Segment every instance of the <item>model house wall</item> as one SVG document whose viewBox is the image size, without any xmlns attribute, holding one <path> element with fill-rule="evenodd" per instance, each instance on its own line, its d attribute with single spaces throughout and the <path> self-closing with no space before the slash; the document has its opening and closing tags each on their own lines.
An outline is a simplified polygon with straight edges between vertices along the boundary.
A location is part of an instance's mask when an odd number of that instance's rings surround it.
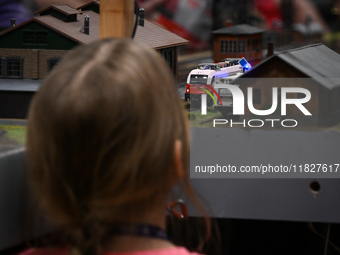
<svg viewBox="0 0 340 255">
<path fill-rule="evenodd" d="M 264 30 L 245 24 L 239 25 L 231 26 L 220 29 L 213 32 L 214 40 L 214 61 L 218 62 L 226 58 L 241 58 L 243 57 L 254 66 L 262 60 L 262 52 L 263 48 L 262 43 Z"/>
<path fill-rule="evenodd" d="M 294 105 L 287 105 L 287 116 L 292 116 L 300 119 L 308 125 L 319 126 L 326 126 L 335 124 L 340 122 L 340 55 L 322 44 L 316 44 L 277 53 L 265 60 L 248 72 L 244 74 L 241 78 L 235 81 L 240 87 L 245 95 L 247 95 L 247 90 L 250 85 L 253 89 L 253 104 L 256 110 L 269 109 L 272 104 L 272 88 L 278 87 L 278 103 L 280 112 L 281 87 L 293 87 L 304 88 L 310 91 L 311 95 L 311 99 L 303 105 L 313 116 L 306 116 Z M 303 98 L 306 96 L 296 93 L 290 93 L 287 98 Z M 247 107 L 245 107 L 247 114 L 251 114 Z M 282 116 L 279 111 L 276 116 Z"/>
</svg>

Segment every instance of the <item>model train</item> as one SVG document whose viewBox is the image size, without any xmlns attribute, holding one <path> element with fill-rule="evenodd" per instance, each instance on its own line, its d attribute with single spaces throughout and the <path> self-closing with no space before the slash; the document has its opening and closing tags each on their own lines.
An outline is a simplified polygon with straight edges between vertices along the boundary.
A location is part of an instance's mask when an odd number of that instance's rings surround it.
<svg viewBox="0 0 340 255">
<path fill-rule="evenodd" d="M 229 80 L 233 80 L 251 68 L 251 65 L 243 58 L 241 59 L 226 59 L 222 62 L 216 63 L 201 63 L 194 69 L 188 74 L 185 95 L 185 101 L 189 100 L 194 103 L 197 102 L 199 103 L 201 99 L 201 95 L 207 93 L 203 90 L 206 90 L 212 93 L 213 89 L 215 83 L 221 80 L 227 81 Z M 208 106 L 211 106 L 213 103 L 213 99 L 209 97 L 207 101 Z"/>
</svg>

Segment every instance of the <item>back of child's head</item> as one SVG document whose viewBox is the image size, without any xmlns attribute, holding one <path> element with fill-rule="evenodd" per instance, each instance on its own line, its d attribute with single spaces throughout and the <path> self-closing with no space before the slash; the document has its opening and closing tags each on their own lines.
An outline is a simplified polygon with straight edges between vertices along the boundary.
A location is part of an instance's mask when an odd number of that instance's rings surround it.
<svg viewBox="0 0 340 255">
<path fill-rule="evenodd" d="M 74 232 L 80 237 L 84 228 L 93 229 L 95 224 L 119 223 L 136 219 L 171 191 L 173 184 L 174 153 L 176 140 L 182 143 L 182 161 L 184 169 L 188 167 L 189 148 L 187 121 L 177 94 L 173 76 L 163 58 L 154 50 L 128 39 L 113 39 L 96 42 L 85 46 L 81 46 L 67 55 L 54 69 L 46 79 L 32 102 L 29 113 L 27 151 L 28 170 L 32 193 L 41 210 L 56 225 Z M 184 178 L 188 179 L 186 170 Z"/>
</svg>

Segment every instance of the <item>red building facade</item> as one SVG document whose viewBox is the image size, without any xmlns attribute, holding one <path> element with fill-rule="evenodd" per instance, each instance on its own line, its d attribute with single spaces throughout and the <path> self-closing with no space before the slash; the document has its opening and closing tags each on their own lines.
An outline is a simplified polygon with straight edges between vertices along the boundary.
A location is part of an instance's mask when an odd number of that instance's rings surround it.
<svg viewBox="0 0 340 255">
<path fill-rule="evenodd" d="M 262 61 L 263 40 L 263 36 L 264 30 L 256 27 L 245 24 L 239 25 L 231 26 L 220 29 L 213 32 L 214 40 L 214 61 L 217 62 L 221 61 L 226 58 L 246 58 L 253 66 Z"/>
</svg>

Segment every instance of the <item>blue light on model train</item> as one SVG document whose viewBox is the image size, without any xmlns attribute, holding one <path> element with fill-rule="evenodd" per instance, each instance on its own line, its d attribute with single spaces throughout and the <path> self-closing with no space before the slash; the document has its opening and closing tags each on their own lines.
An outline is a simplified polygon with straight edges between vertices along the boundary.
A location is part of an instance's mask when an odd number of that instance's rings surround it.
<svg viewBox="0 0 340 255">
<path fill-rule="evenodd" d="M 244 59 L 246 58 L 242 58 L 239 62 L 239 64 L 243 67 L 249 63 Z"/>
</svg>

